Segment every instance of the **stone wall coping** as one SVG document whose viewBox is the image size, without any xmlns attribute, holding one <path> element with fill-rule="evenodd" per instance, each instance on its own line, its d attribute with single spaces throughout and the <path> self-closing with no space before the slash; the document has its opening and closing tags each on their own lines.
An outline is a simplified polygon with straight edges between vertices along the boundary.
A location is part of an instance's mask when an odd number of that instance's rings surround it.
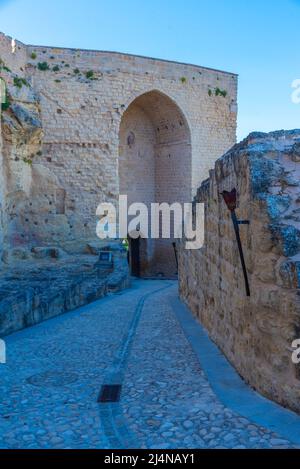
<svg viewBox="0 0 300 469">
<path fill-rule="evenodd" d="M 190 67 L 198 69 L 220 73 L 237 77 L 240 75 L 237 73 L 231 72 L 204 66 L 183 62 L 178 61 L 159 58 L 154 57 L 115 51 L 104 50 L 90 49 L 78 48 L 64 47 L 48 46 L 29 44 L 27 45 L 25 44 L 26 47 L 36 49 L 44 49 L 49 51 L 54 50 L 58 50 L 74 52 L 89 52 L 99 54 L 116 55 L 121 57 L 125 57 L 143 59 L 148 62 L 151 61 L 179 65 L 179 66 Z"/>
</svg>

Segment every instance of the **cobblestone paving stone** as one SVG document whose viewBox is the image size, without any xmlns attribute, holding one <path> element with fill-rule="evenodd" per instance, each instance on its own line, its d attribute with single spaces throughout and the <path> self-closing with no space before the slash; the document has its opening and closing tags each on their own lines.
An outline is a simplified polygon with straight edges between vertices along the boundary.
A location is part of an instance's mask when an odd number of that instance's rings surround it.
<svg viewBox="0 0 300 469">
<path fill-rule="evenodd" d="M 118 346 L 132 318 L 135 306 L 143 292 L 126 290 L 123 294 L 110 297 L 86 306 L 72 313 L 68 313 L 13 335 L 7 339 L 7 365 L 0 365 L 0 448 L 97 448 L 107 446 L 101 425 L 97 400 L 103 377 L 115 354 Z M 26 380 L 32 376 L 47 372 L 62 377 L 67 373 L 73 373 L 77 377 L 75 381 L 68 384 L 52 386 L 46 378 L 43 386 L 32 385 Z M 154 287 L 148 284 L 146 290 Z"/>
<path fill-rule="evenodd" d="M 156 293 L 145 303 L 131 352 L 124 385 L 122 402 L 124 413 L 132 430 L 136 432 L 142 448 L 273 448 L 287 448 L 293 446 L 287 440 L 268 430 L 263 428 L 236 414 L 222 405 L 212 390 L 200 366 L 198 361 L 179 324 L 170 305 L 170 301 L 177 293 L 176 284 L 171 289 Z"/>
<path fill-rule="evenodd" d="M 104 381 L 132 322 L 140 300 L 147 295 L 127 359 L 121 401 L 117 411 L 115 425 L 125 426 L 133 436 L 137 446 L 147 448 L 248 448 L 293 447 L 288 441 L 273 433 L 252 423 L 223 406 L 213 392 L 182 330 L 170 305 L 170 299 L 177 294 L 177 285 L 173 282 L 169 288 L 158 290 L 167 285 L 165 281 L 136 281 L 133 288 L 30 328 L 7 338 L 8 363 L 0 366 L 0 448 L 109 448 L 111 444 L 101 409 L 108 404 L 98 404 L 97 399 L 101 385 Z"/>
</svg>

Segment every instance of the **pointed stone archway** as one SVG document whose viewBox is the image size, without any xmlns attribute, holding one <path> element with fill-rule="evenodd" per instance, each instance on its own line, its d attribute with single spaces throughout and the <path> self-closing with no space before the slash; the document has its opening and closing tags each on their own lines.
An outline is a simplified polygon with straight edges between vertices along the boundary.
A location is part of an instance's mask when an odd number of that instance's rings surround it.
<svg viewBox="0 0 300 469">
<path fill-rule="evenodd" d="M 191 139 L 189 127 L 186 119 L 179 106 L 169 97 L 160 91 L 154 90 L 138 96 L 127 108 L 122 116 L 119 133 L 119 193 L 128 196 L 128 205 L 137 202 L 144 202 L 149 208 L 152 202 L 171 204 L 175 202 L 183 203 L 191 201 L 192 183 Z M 140 271 L 140 276 L 159 276 L 172 277 L 176 275 L 176 261 L 172 244 L 173 239 L 173 233 L 170 239 L 147 239 L 143 250 L 139 253 Z"/>
</svg>

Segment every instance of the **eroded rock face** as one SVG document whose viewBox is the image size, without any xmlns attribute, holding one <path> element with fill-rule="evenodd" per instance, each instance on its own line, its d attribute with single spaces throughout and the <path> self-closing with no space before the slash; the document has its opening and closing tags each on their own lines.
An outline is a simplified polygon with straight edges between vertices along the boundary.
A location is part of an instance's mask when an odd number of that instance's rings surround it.
<svg viewBox="0 0 300 469">
<path fill-rule="evenodd" d="M 70 256 L 56 247 L 36 247 L 30 251 L 24 248 L 16 248 L 6 252 L 10 254 L 9 267 L 0 271 L 0 337 L 11 333 L 74 309 L 96 300 L 108 294 L 128 287 L 130 283 L 126 252 L 125 253 L 120 245 L 114 250 L 112 266 L 104 269 L 97 261 L 98 257 L 91 255 L 82 255 Z"/>
<path fill-rule="evenodd" d="M 2 136 L 1 167 L 2 181 L 2 251 L 1 255 L 2 261 L 7 262 L 10 258 L 9 250 L 24 246 L 33 246 L 59 244 L 65 241 L 72 240 L 73 236 L 70 224 L 64 213 L 64 190 L 60 185 L 57 177 L 46 167 L 35 162 L 35 158 L 41 153 L 43 136 L 43 132 L 40 112 L 39 99 L 30 84 L 25 78 L 21 88 L 16 87 L 13 82 L 17 74 L 6 71 L 6 81 L 8 85 L 8 93 L 11 104 L 2 114 L 1 118 Z"/>
<path fill-rule="evenodd" d="M 293 340 L 300 338 L 300 163 L 299 155 L 300 130 L 275 132 L 267 134 L 254 133 L 227 153 L 217 161 L 209 179 L 202 184 L 194 201 L 205 202 L 205 243 L 202 249 L 195 251 L 184 250 L 182 245 L 179 254 L 180 293 L 212 337 L 246 381 L 266 396 L 300 413 L 300 385 L 298 365 L 293 364 L 291 357 Z M 242 270 L 230 214 L 220 194 L 224 190 L 230 190 L 234 187 L 238 190 L 238 207 L 236 211 L 238 218 L 250 220 L 250 225 L 240 225 L 240 231 L 250 283 L 251 297 L 246 296 Z"/>
</svg>

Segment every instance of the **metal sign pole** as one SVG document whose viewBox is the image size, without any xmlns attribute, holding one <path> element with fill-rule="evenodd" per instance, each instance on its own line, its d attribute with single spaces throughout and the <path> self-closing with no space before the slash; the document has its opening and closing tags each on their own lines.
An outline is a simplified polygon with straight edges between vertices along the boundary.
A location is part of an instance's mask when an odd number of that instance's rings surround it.
<svg viewBox="0 0 300 469">
<path fill-rule="evenodd" d="M 224 190 L 221 194 L 226 204 L 231 213 L 231 217 L 233 224 L 236 238 L 240 257 L 244 278 L 246 294 L 249 298 L 250 295 L 250 290 L 247 271 L 244 256 L 240 235 L 239 228 L 239 224 L 250 224 L 249 220 L 238 220 L 235 212 L 236 206 L 236 190 L 235 188 L 230 192 Z"/>
<path fill-rule="evenodd" d="M 174 242 L 172 242 L 173 247 L 175 256 L 177 270 L 178 272 L 178 261 L 177 252 L 176 243 Z"/>
<path fill-rule="evenodd" d="M 235 232 L 241 263 L 243 271 L 246 293 L 247 296 L 250 296 L 250 291 L 248 277 L 247 271 L 245 263 L 243 251 L 240 237 L 239 228 L 239 224 L 249 224 L 249 222 L 247 221 L 241 221 L 237 220 L 236 214 L 234 210 L 232 211 L 231 212 L 231 216 Z"/>
</svg>

